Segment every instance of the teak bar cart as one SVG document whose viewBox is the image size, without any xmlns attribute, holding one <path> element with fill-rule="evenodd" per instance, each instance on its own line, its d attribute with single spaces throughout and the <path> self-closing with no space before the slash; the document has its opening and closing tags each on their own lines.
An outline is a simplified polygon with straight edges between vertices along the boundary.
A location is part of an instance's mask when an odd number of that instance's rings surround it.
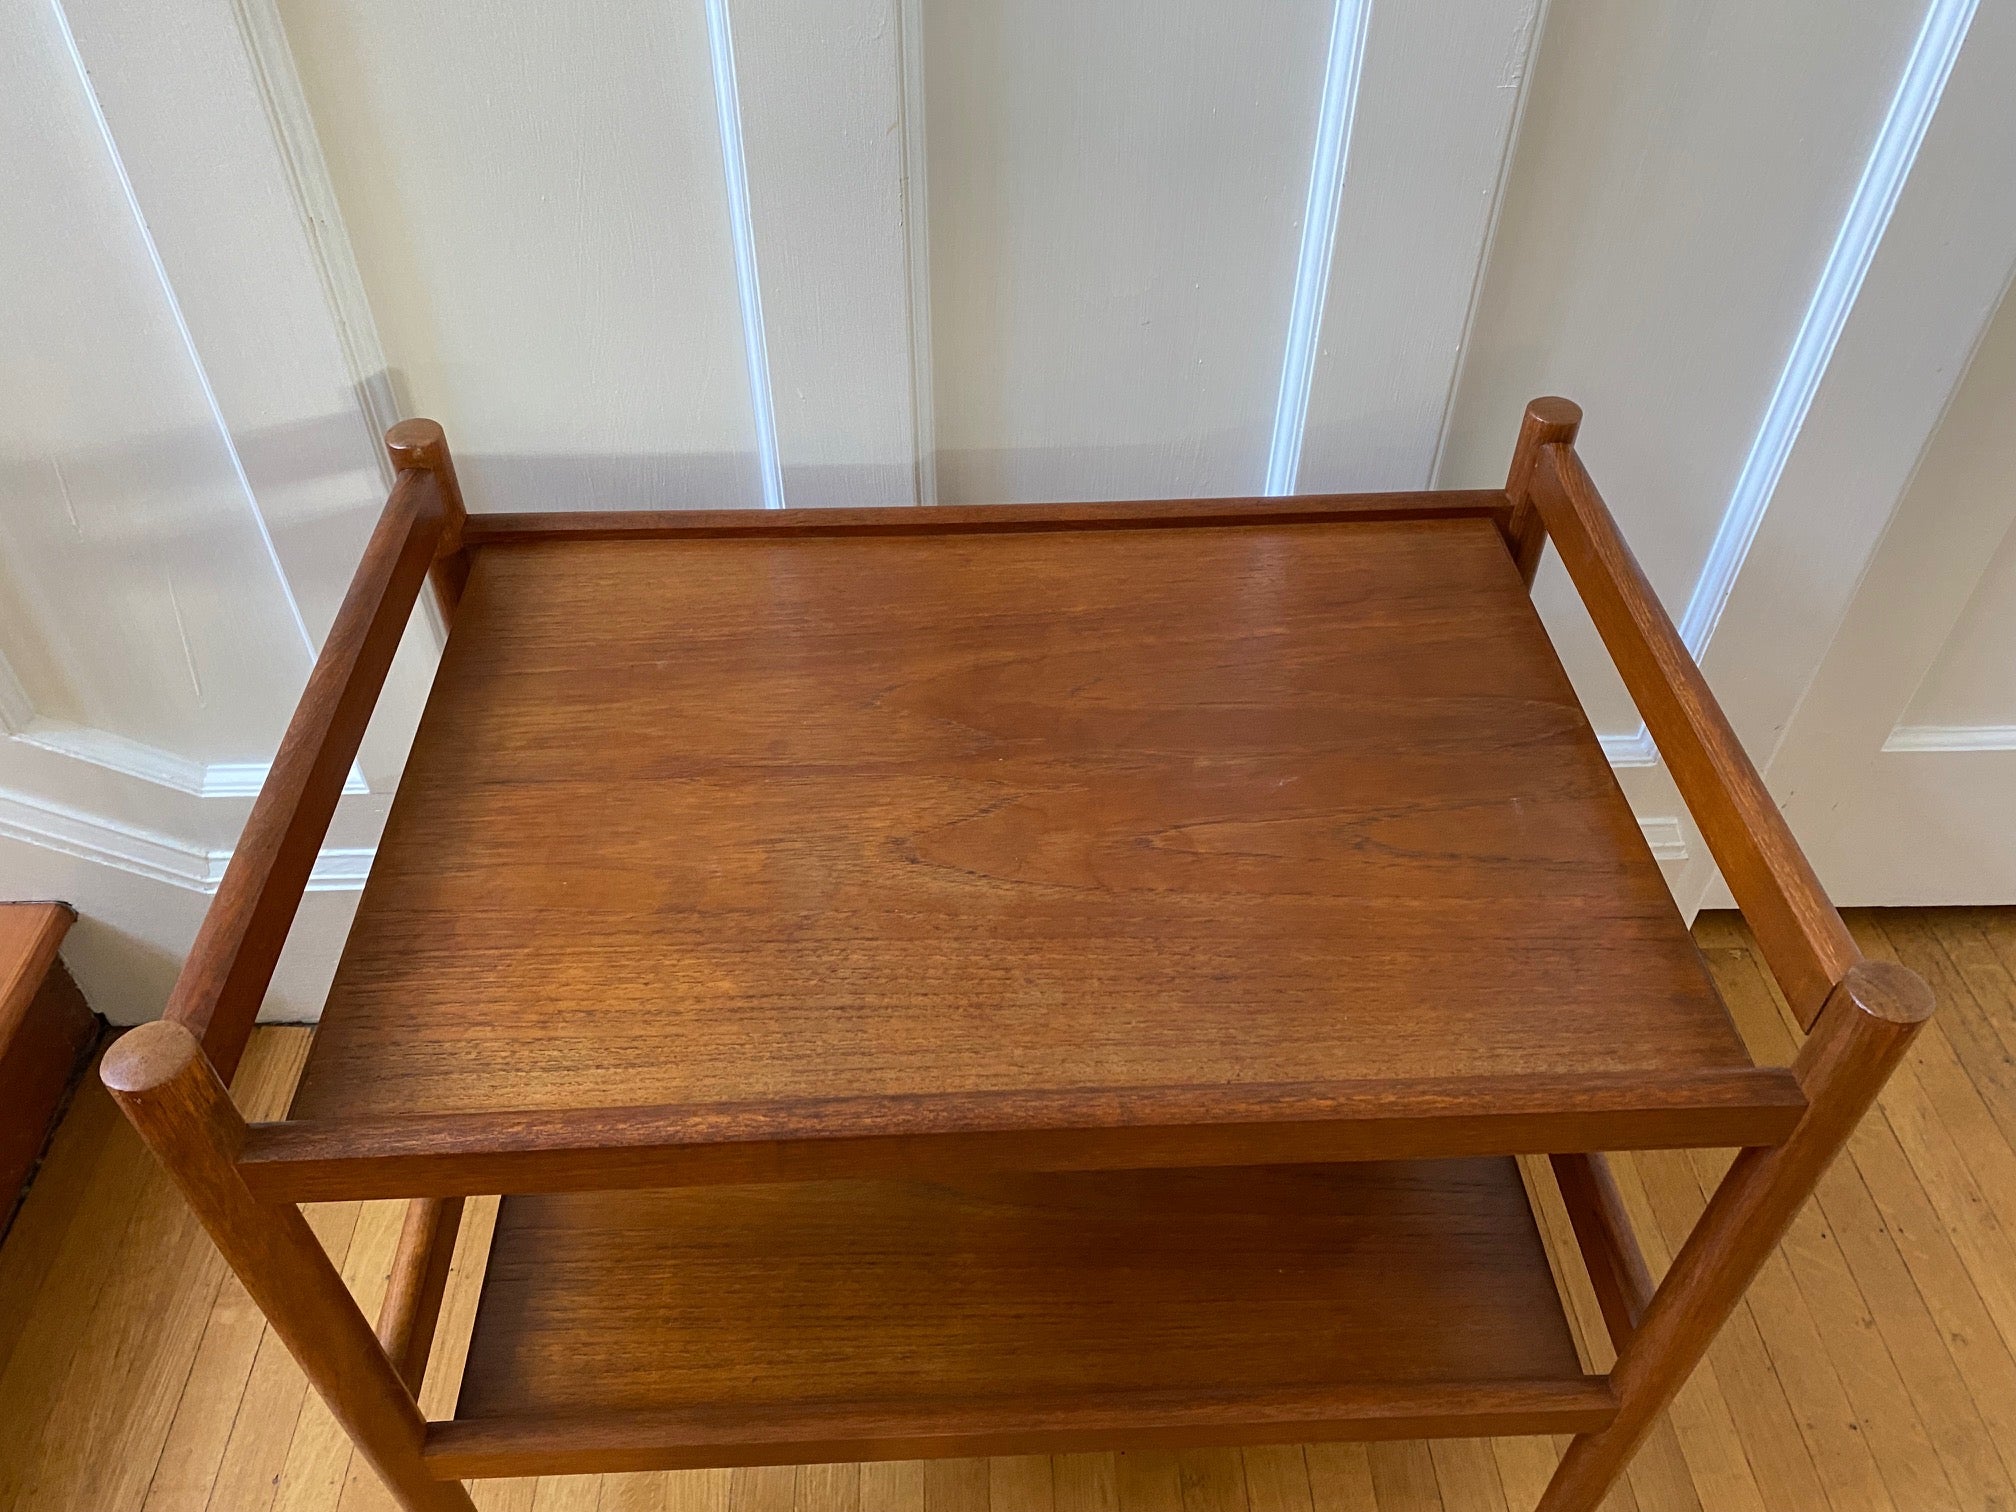
<svg viewBox="0 0 2016 1512">
<path fill-rule="evenodd" d="M 1356 1437 L 1573 1433 L 1543 1508 L 1593 1509 L 1694 1365 L 1932 1009 L 1921 980 L 1860 956 L 1625 545 L 1575 451 L 1576 406 L 1546 398 L 1529 407 L 1505 490 L 982 508 L 466 515 L 440 428 L 409 420 L 388 435 L 398 478 L 168 1008 L 106 1055 L 103 1078 L 358 1447 L 410 1512 L 470 1512 L 462 1477 Z M 402 629 L 427 578 L 453 628 L 289 1117 L 248 1125 L 226 1093 Z M 1791 1069 L 1751 1063 L 1527 596 L 1545 539 L 1553 539 L 1783 990 L 1811 1032 Z M 1689 1145 L 1741 1148 L 1691 1236 L 1655 1286 L 1600 1151 Z M 465 1195 L 503 1197 L 454 1417 L 428 1423 L 416 1407 Z M 373 1329 L 296 1204 L 411 1198 L 388 1298 Z M 1547 1154 L 1618 1356 L 1607 1376 L 1581 1362 L 1514 1156 Z"/>
</svg>

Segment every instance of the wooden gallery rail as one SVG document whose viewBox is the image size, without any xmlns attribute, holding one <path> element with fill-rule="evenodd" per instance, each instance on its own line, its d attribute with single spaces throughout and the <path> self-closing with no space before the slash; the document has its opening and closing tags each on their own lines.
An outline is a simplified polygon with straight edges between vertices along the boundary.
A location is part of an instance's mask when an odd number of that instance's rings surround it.
<svg viewBox="0 0 2016 1512">
<path fill-rule="evenodd" d="M 1542 1507 L 1592 1510 L 1694 1366 L 1933 1008 L 1917 976 L 1861 957 L 1628 550 L 1575 451 L 1576 406 L 1550 398 L 1530 406 L 1504 490 L 1062 506 L 467 516 L 439 427 L 409 420 L 387 436 L 399 476 L 167 1009 L 106 1055 L 103 1079 L 337 1417 L 408 1512 L 470 1512 L 462 1476 L 1436 1434 L 1573 1433 Z M 453 628 L 289 1117 L 248 1125 L 226 1093 L 406 621 L 427 577 Z M 1808 1038 L 1790 1070 L 1750 1062 L 1533 611 L 1528 588 L 1552 539 Z M 1741 1150 L 1662 1280 L 1650 1274 L 1601 1151 L 1696 1146 Z M 417 1407 L 466 1195 L 504 1193 L 453 1416 L 429 1423 Z M 387 1300 L 374 1330 L 301 1216 L 304 1200 L 410 1199 Z M 1606 1376 L 1579 1358 L 1514 1156 L 1547 1153 L 1618 1356 Z"/>
</svg>

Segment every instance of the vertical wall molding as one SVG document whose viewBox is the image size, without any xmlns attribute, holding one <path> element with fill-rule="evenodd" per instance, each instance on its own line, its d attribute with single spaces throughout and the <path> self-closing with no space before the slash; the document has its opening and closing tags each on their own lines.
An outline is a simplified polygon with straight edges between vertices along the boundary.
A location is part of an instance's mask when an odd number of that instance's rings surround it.
<svg viewBox="0 0 2016 1512">
<path fill-rule="evenodd" d="M 1697 662 L 1703 658 L 1724 613 L 1914 163 L 1977 9 L 1978 0 L 1930 0 L 1920 29 L 1753 442 L 1677 627 L 1684 645 Z M 1657 766 L 1657 748 L 1642 722 L 1633 733 L 1600 737 L 1613 766 Z"/>
<path fill-rule="evenodd" d="M 912 426 L 915 463 L 914 495 L 917 505 L 937 504 L 935 420 L 935 373 L 931 318 L 931 264 L 930 259 L 923 0 L 896 0 L 899 59 L 899 101 L 903 162 L 903 206 L 908 297 L 908 336 L 911 366 Z"/>
<path fill-rule="evenodd" d="M 0 735 L 13 736 L 25 732 L 36 717 L 36 710 L 25 688 L 4 652 L 0 652 Z"/>
<path fill-rule="evenodd" d="M 1327 292 L 1372 0 L 1336 0 L 1328 51 L 1272 435 L 1263 492 L 1271 497 L 1295 492 L 1325 298 Z"/>
<path fill-rule="evenodd" d="M 1974 15 L 1978 0 L 1932 0 L 1810 302 L 1678 627 L 1683 641 L 1697 660 L 1703 655 L 1721 618 L 1905 184 Z"/>
<path fill-rule="evenodd" d="M 755 246 L 739 96 L 727 0 L 704 0 L 720 143 L 763 503 L 765 508 L 782 508 L 785 501 Z"/>
<path fill-rule="evenodd" d="M 1502 218 L 1517 148 L 1532 92 L 1529 87 L 1537 47 L 1545 29 L 1550 0 L 1535 0 L 1527 19 L 1522 45 L 1508 59 L 1505 86 L 1518 91 L 1492 192 L 1489 222 L 1480 245 L 1459 341 L 1457 360 L 1452 364 L 1426 487 L 1441 488 L 1441 474 L 1457 397 L 1483 299 L 1485 284 Z"/>
<path fill-rule="evenodd" d="M 381 441 L 385 431 L 405 416 L 392 386 L 385 352 L 295 60 L 274 0 L 231 0 L 236 27 L 274 139 L 288 187 L 299 214 L 342 355 L 353 382 L 360 422 L 386 488 L 393 483 L 391 464 Z"/>
<path fill-rule="evenodd" d="M 50 0 L 51 11 L 68 59 L 86 101 L 100 143 L 113 172 L 193 374 L 278 585 L 305 652 L 312 663 L 318 649 L 309 632 L 225 416 L 113 134 L 61 0 Z"/>
</svg>

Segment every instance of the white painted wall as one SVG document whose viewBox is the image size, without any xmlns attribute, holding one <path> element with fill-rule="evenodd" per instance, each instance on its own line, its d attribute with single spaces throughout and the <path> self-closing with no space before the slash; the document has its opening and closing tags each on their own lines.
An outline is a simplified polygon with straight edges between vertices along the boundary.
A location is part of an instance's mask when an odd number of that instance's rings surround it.
<svg viewBox="0 0 2016 1512">
<path fill-rule="evenodd" d="M 1826 881 L 1850 902 L 1965 902 L 2016 897 L 2016 422 L 2016 296 L 2005 294 L 1849 606 L 1845 621 L 1792 721 L 1770 773 Z"/>
<path fill-rule="evenodd" d="M 1999 82 L 2016 63 L 2016 20 L 1961 0 L 1883 6 L 1538 0 L 1292 0 L 1243 10 L 1208 0 L 686 0 L 654 7 L 366 0 L 33 0 L 0 14 L 0 131 L 12 214 L 0 227 L 0 654 L 0 894 L 70 896 L 88 916 L 69 952 L 94 1001 L 123 1020 L 156 1011 L 383 494 L 375 433 L 400 412 L 442 419 L 476 509 L 1071 499 L 1499 482 L 1525 399 L 1551 390 L 1583 401 L 1586 453 L 1640 555 L 1781 793 L 1833 736 L 1826 687 L 1866 608 L 1859 581 L 2016 261 L 2016 206 L 1978 187 L 2016 179 L 2016 143 Z M 437 641 L 423 619 L 402 652 L 269 1010 L 313 1014 L 417 713 Z M 1871 748 L 1896 727 L 2011 725 L 2016 547 L 1989 543 Z M 1561 575 L 1548 566 L 1539 599 L 1684 905 L 1713 886 L 1712 869 Z M 1900 521 L 1990 496 L 1989 443 L 1956 441 L 1957 404 Z M 1847 769 L 1828 772 L 1836 807 L 1864 801 Z"/>
</svg>

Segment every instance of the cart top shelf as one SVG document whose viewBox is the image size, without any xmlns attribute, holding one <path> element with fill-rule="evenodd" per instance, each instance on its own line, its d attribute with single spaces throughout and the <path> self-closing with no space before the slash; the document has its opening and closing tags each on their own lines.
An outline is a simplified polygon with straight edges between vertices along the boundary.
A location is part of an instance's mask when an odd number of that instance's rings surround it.
<svg viewBox="0 0 2016 1512">
<path fill-rule="evenodd" d="M 1790 1073 L 1751 1065 L 1535 613 L 1490 509 L 1430 508 L 1463 495 L 1425 495 L 1414 517 L 1199 511 L 1158 522 L 1131 515 L 945 528 L 934 510 L 875 529 L 795 527 L 594 535 L 471 527 L 471 576 L 288 1122 L 255 1128 L 244 1169 L 270 1191 L 325 1196 L 842 1175 L 978 1165 L 1145 1165 L 1774 1141 L 1804 1106 Z"/>
</svg>

